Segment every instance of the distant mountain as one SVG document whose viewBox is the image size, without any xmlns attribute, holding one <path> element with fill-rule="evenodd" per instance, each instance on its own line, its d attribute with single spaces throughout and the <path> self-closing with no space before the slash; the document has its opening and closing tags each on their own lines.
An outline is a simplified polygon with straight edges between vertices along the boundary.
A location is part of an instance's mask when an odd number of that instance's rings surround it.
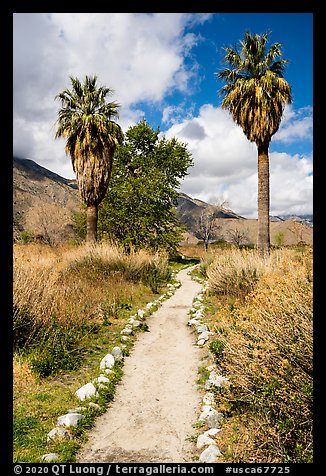
<svg viewBox="0 0 326 476">
<path fill-rule="evenodd" d="M 176 209 L 178 217 L 181 223 L 185 225 L 189 231 L 196 235 L 197 223 L 199 218 L 202 213 L 209 205 L 209 204 L 203 201 L 193 198 L 181 192 Z M 223 208 L 217 213 L 217 218 L 230 219 L 238 219 L 243 218 L 231 210 Z"/>
<path fill-rule="evenodd" d="M 283 215 L 280 217 L 284 220 L 291 220 L 307 224 L 308 226 L 313 227 L 313 216 L 312 214 L 294 215 L 286 214 L 288 215 Z"/>
<path fill-rule="evenodd" d="M 17 173 L 27 178 L 32 181 L 42 181 L 48 179 L 55 182 L 72 188 L 77 190 L 77 185 L 76 180 L 71 180 L 64 178 L 57 174 L 41 166 L 32 160 L 23 158 L 13 157 L 13 170 L 17 177 Z"/>
<path fill-rule="evenodd" d="M 14 238 L 19 237 L 22 231 L 30 232 L 34 235 L 41 237 L 47 241 L 52 242 L 60 241 L 68 239 L 74 236 L 72 225 L 73 221 L 72 218 L 74 212 L 78 211 L 81 203 L 77 186 L 76 181 L 66 179 L 37 164 L 31 160 L 13 157 L 13 212 Z"/>
<path fill-rule="evenodd" d="M 76 212 L 80 211 L 81 203 L 76 181 L 64 178 L 35 163 L 31 160 L 13 157 L 13 205 L 14 239 L 18 239 L 24 230 L 46 241 L 54 243 L 64 241 L 74 237 L 73 224 L 73 217 Z M 217 215 L 217 231 L 213 239 L 224 239 L 231 242 L 235 236 L 240 236 L 243 243 L 256 243 L 257 237 L 257 220 L 244 218 L 230 209 L 222 208 Z M 312 228 L 303 220 L 297 220 L 301 217 L 275 217 L 271 219 L 271 242 L 283 237 L 284 244 L 292 244 L 301 241 L 312 244 Z M 181 193 L 176 208 L 177 216 L 187 229 L 184 238 L 186 243 L 198 243 L 196 236 L 198 228 L 198 219 L 202 212 L 210 205 L 205 202 Z M 294 224 L 299 221 L 298 226 Z"/>
</svg>

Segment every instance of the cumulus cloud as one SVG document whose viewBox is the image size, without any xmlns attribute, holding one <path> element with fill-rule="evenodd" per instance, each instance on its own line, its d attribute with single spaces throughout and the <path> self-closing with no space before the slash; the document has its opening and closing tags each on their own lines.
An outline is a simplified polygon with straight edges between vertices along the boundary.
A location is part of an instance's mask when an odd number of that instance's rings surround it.
<svg viewBox="0 0 326 476">
<path fill-rule="evenodd" d="M 312 141 L 313 127 L 313 114 L 312 107 L 308 106 L 295 110 L 290 106 L 286 106 L 284 111 L 284 115 L 279 130 L 275 135 L 273 139 L 274 142 L 278 141 L 285 143 L 292 143 L 297 140 L 301 140 L 304 139 Z"/>
<path fill-rule="evenodd" d="M 53 126 L 57 118 L 58 103 L 54 101 L 55 95 L 70 85 L 69 76 L 76 76 L 82 78 L 86 75 L 98 74 L 99 82 L 114 89 L 114 99 L 121 103 L 119 122 L 124 130 L 139 120 L 144 114 L 140 103 L 158 103 L 174 90 L 189 94 L 191 90 L 190 80 L 196 75 L 196 64 L 185 60 L 199 40 L 199 36 L 189 32 L 185 32 L 186 26 L 204 22 L 209 18 L 210 14 L 164 13 L 50 13 L 14 13 L 14 30 L 13 56 L 14 76 L 14 154 L 32 158 L 40 163 L 48 160 L 47 165 L 52 164 L 51 170 L 60 172 L 65 158 L 62 148 L 54 140 L 55 131 Z M 70 168 L 70 176 L 74 176 Z"/>
<path fill-rule="evenodd" d="M 55 141 L 55 123 L 60 104 L 53 99 L 63 89 L 70 86 L 69 76 L 98 75 L 99 82 L 114 89 L 113 99 L 121 103 L 119 123 L 125 131 L 145 116 L 145 108 L 149 106 L 161 112 L 162 124 L 166 129 L 163 133 L 168 137 L 174 136 L 186 143 L 195 161 L 183 183 L 181 190 L 189 195 L 206 201 L 225 200 L 234 211 L 248 217 L 257 216 L 257 152 L 255 144 L 249 142 L 227 112 L 210 104 L 203 104 L 198 112 L 191 96 L 200 81 L 198 65 L 191 52 L 202 40 L 201 36 L 190 31 L 192 26 L 207 22 L 213 14 L 165 13 L 14 13 L 13 68 L 14 74 L 13 99 L 14 154 L 31 159 L 67 178 L 74 178 L 70 160 L 64 153 L 64 143 L 62 139 Z M 299 109 L 287 105 L 280 128 L 273 138 L 270 149 L 271 169 L 271 214 L 312 212 L 312 156 L 281 152 L 282 147 L 312 137 L 312 109 L 308 107 Z M 168 101 L 174 93 L 179 93 L 180 102 Z M 278 152 L 273 151 L 273 145 L 277 146 Z"/>
<path fill-rule="evenodd" d="M 296 154 L 292 156 L 286 153 L 274 152 L 270 154 L 270 169 L 271 177 L 270 181 L 271 193 L 271 208 L 274 215 L 280 215 L 288 213 L 299 214 L 312 213 L 311 205 L 313 198 L 313 178 L 312 173 L 313 169 L 312 156 L 300 156 Z"/>
<path fill-rule="evenodd" d="M 247 140 L 240 127 L 235 124 L 229 114 L 220 108 L 205 103 L 201 108 L 197 117 L 186 119 L 170 127 L 164 134 L 168 137 L 174 136 L 187 143 L 194 160 L 194 165 L 191 169 L 189 176 L 184 179 L 181 189 L 186 194 L 211 203 L 217 199 L 226 200 L 231 208 L 238 213 L 249 218 L 257 218 L 257 150 L 255 145 Z M 311 213 L 312 193 L 312 157 L 295 155 L 270 151 L 270 166 L 271 214 L 302 213 Z M 293 110 L 293 115 L 289 123 L 295 119 L 299 126 L 298 114 Z"/>
</svg>

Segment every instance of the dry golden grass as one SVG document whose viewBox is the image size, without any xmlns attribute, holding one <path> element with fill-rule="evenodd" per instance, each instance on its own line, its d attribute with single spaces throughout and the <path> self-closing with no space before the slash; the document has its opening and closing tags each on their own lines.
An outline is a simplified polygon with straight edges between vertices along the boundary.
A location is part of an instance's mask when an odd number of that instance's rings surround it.
<svg viewBox="0 0 326 476">
<path fill-rule="evenodd" d="M 39 347 L 39 354 L 46 347 L 51 354 L 51 365 L 43 372 L 48 372 L 51 367 L 58 365 L 59 355 L 65 358 L 67 368 L 74 365 L 74 342 L 94 329 L 95 325 L 100 325 L 116 318 L 117 312 L 137 305 L 134 298 L 139 293 L 151 293 L 163 281 L 168 279 L 169 273 L 167 256 L 148 253 L 144 251 L 134 252 L 127 255 L 117 247 L 106 243 L 99 243 L 91 246 L 68 247 L 54 248 L 41 244 L 14 245 L 14 342 L 15 350 L 26 350 Z"/>
<path fill-rule="evenodd" d="M 32 390 L 35 386 L 37 381 L 35 376 L 32 372 L 30 364 L 26 359 L 21 359 L 23 358 L 15 354 L 13 361 L 13 384 L 14 394 L 17 395 L 22 392 L 28 389 Z"/>
<path fill-rule="evenodd" d="M 211 291 L 232 296 L 232 301 L 226 304 L 224 295 L 223 303 L 211 320 L 211 327 L 216 333 L 216 339 L 224 345 L 221 364 L 225 370 L 231 383 L 228 399 L 231 408 L 246 409 L 255 451 L 256 462 L 260 462 L 263 454 L 266 462 L 310 462 L 312 457 L 312 373 L 313 369 L 312 274 L 312 253 L 309 248 L 303 254 L 290 250 L 275 250 L 268 259 L 263 261 L 255 252 L 231 251 L 229 255 L 219 255 L 207 269 Z M 238 443 L 233 449 L 235 461 L 252 461 L 252 447 L 248 452 L 245 445 L 239 444 L 248 432 L 242 428 L 238 433 L 236 439 Z M 243 274 L 238 272 L 243 268 L 246 276 L 247 263 L 250 270 L 256 269 L 257 277 L 242 295 L 236 280 L 244 282 Z M 234 286 L 237 290 L 236 297 L 230 288 L 225 291 L 225 276 L 232 276 Z"/>
<path fill-rule="evenodd" d="M 14 245 L 14 305 L 16 309 L 28 308 L 31 315 L 45 323 L 55 314 L 57 318 L 61 323 L 72 320 L 77 321 L 81 318 L 89 319 L 103 300 L 117 300 L 117 296 L 122 294 L 129 295 L 132 284 L 129 279 L 151 266 L 155 265 L 167 271 L 167 257 L 158 254 L 152 255 L 146 251 L 133 252 L 127 255 L 117 247 L 103 243 L 91 246 L 70 247 L 54 248 L 38 244 Z"/>
</svg>

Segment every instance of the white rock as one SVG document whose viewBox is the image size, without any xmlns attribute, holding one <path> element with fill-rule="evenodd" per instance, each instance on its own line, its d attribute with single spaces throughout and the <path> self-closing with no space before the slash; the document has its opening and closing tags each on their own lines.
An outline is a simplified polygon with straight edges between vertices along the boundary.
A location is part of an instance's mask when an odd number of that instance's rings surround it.
<svg viewBox="0 0 326 476">
<path fill-rule="evenodd" d="M 207 341 L 209 337 L 209 331 L 205 331 L 201 333 L 198 336 L 198 340 L 203 340 Z"/>
<path fill-rule="evenodd" d="M 106 386 L 109 382 L 110 384 L 110 379 L 101 374 L 98 378 L 94 379 L 93 382 L 97 387 L 102 389 L 107 387 Z"/>
<path fill-rule="evenodd" d="M 58 426 L 67 426 L 65 427 L 73 426 L 77 426 L 78 422 L 84 418 L 84 417 L 82 414 L 78 413 L 69 413 L 59 417 L 57 421 Z"/>
<path fill-rule="evenodd" d="M 90 401 L 89 406 L 95 409 L 100 410 L 101 408 L 102 407 L 98 404 L 93 402 L 91 402 Z"/>
<path fill-rule="evenodd" d="M 135 328 L 140 327 L 141 325 L 141 321 L 137 320 L 134 320 L 132 324 L 132 327 Z"/>
<path fill-rule="evenodd" d="M 47 435 L 47 441 L 49 442 L 55 440 L 67 440 L 72 439 L 72 435 L 71 434 L 67 429 L 60 427 L 54 427 Z"/>
<path fill-rule="evenodd" d="M 121 341 L 124 342 L 128 341 L 129 339 L 129 337 L 125 335 L 122 335 L 121 337 Z"/>
<path fill-rule="evenodd" d="M 213 409 L 210 405 L 205 405 L 201 407 L 202 412 L 199 417 L 199 420 L 206 420 L 209 414 Z"/>
<path fill-rule="evenodd" d="M 213 463 L 218 461 L 218 457 L 222 455 L 219 449 L 216 445 L 209 445 L 201 454 L 199 458 L 200 462 L 207 463 Z"/>
<path fill-rule="evenodd" d="M 105 374 L 110 375 L 114 374 L 114 372 L 110 369 L 104 369 Z"/>
<path fill-rule="evenodd" d="M 207 405 L 213 405 L 215 403 L 214 394 L 213 394 L 209 392 L 208 392 L 204 395 L 203 400 L 203 402 Z"/>
<path fill-rule="evenodd" d="M 214 386 L 219 388 L 223 388 L 228 383 L 228 379 L 225 377 L 220 375 L 216 375 L 216 372 L 211 372 L 209 379 L 206 381 L 205 385 L 205 389 L 207 389 L 207 390 Z"/>
<path fill-rule="evenodd" d="M 126 336 L 126 335 L 128 336 L 132 334 L 132 329 L 131 329 L 126 326 L 120 333 L 121 335 Z"/>
<path fill-rule="evenodd" d="M 197 448 L 200 449 L 204 447 L 204 446 L 215 445 L 215 441 L 207 435 L 203 434 L 202 434 L 198 436 L 197 441 Z"/>
<path fill-rule="evenodd" d="M 111 354 L 114 356 L 115 360 L 123 360 L 123 352 L 121 348 L 117 346 L 113 348 Z"/>
<path fill-rule="evenodd" d="M 222 430 L 217 428 L 216 428 L 212 428 L 204 432 L 204 435 L 207 436 L 214 436 Z"/>
<path fill-rule="evenodd" d="M 200 334 L 204 332 L 208 331 L 208 329 L 207 325 L 203 324 L 202 324 L 196 327 L 196 329 L 197 333 Z"/>
<path fill-rule="evenodd" d="M 137 313 L 138 317 L 143 318 L 145 313 L 145 311 L 143 310 L 138 310 Z"/>
<path fill-rule="evenodd" d="M 217 411 L 213 409 L 209 414 L 206 419 L 206 423 L 207 423 L 209 429 L 215 428 L 219 428 L 221 425 L 224 419 L 224 415 L 220 412 Z"/>
<path fill-rule="evenodd" d="M 200 339 L 197 341 L 197 345 L 201 346 L 205 344 L 206 342 L 206 340 L 204 339 Z"/>
<path fill-rule="evenodd" d="M 108 368 L 110 369 L 114 366 L 115 362 L 115 359 L 113 355 L 112 354 L 108 354 L 104 356 L 100 363 L 100 369 L 104 369 Z"/>
<path fill-rule="evenodd" d="M 57 460 L 58 459 L 58 455 L 54 453 L 50 453 L 42 455 L 42 461 L 47 462 L 52 462 Z"/>
<path fill-rule="evenodd" d="M 224 418 L 224 415 L 208 405 L 204 405 L 202 408 L 202 412 L 199 417 L 199 420 L 206 421 L 207 425 L 208 425 L 209 429 L 214 428 L 219 428 Z"/>
<path fill-rule="evenodd" d="M 75 394 L 81 401 L 83 401 L 94 396 L 99 396 L 98 392 L 96 388 L 93 383 L 87 383 L 76 391 Z"/>
<path fill-rule="evenodd" d="M 203 313 L 201 312 L 203 311 L 197 310 L 195 314 L 195 318 L 199 319 L 203 319 L 205 317 Z"/>
<path fill-rule="evenodd" d="M 188 325 L 190 326 L 194 325 L 198 325 L 200 324 L 198 320 L 196 318 L 192 318 L 188 321 Z"/>
</svg>

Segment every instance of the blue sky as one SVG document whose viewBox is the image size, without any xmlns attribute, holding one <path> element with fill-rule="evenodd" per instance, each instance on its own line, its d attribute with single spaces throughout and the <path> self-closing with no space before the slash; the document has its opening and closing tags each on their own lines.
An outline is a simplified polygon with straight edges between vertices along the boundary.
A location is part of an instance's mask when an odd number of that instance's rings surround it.
<svg viewBox="0 0 326 476">
<path fill-rule="evenodd" d="M 67 178 L 74 178 L 69 158 L 64 154 L 64 142 L 54 140 L 55 124 L 59 104 L 54 101 L 55 95 L 69 85 L 69 75 L 77 76 L 81 79 L 87 74 L 97 74 L 100 83 L 112 87 L 115 92 L 113 98 L 121 104 L 119 122 L 124 130 L 144 117 L 153 128 L 160 127 L 161 133 L 169 137 L 174 136 L 187 144 L 195 162 L 181 186 L 181 190 L 193 197 L 212 202 L 226 200 L 232 210 L 249 218 L 257 216 L 257 152 L 254 144 L 249 143 L 239 127 L 235 125 L 227 112 L 221 109 L 221 97 L 217 94 L 222 85 L 213 74 L 222 68 L 223 47 L 232 46 L 241 40 L 245 31 L 261 34 L 270 31 L 269 43 L 282 42 L 283 57 L 289 60 L 284 76 L 292 86 L 293 104 L 285 108 L 282 125 L 270 144 L 271 180 L 271 214 L 300 213 L 312 213 L 313 163 L 312 127 L 313 123 L 313 15 L 309 13 L 128 13 L 26 13 L 14 13 L 13 57 L 14 63 L 14 154 L 28 158 Z"/>
</svg>

